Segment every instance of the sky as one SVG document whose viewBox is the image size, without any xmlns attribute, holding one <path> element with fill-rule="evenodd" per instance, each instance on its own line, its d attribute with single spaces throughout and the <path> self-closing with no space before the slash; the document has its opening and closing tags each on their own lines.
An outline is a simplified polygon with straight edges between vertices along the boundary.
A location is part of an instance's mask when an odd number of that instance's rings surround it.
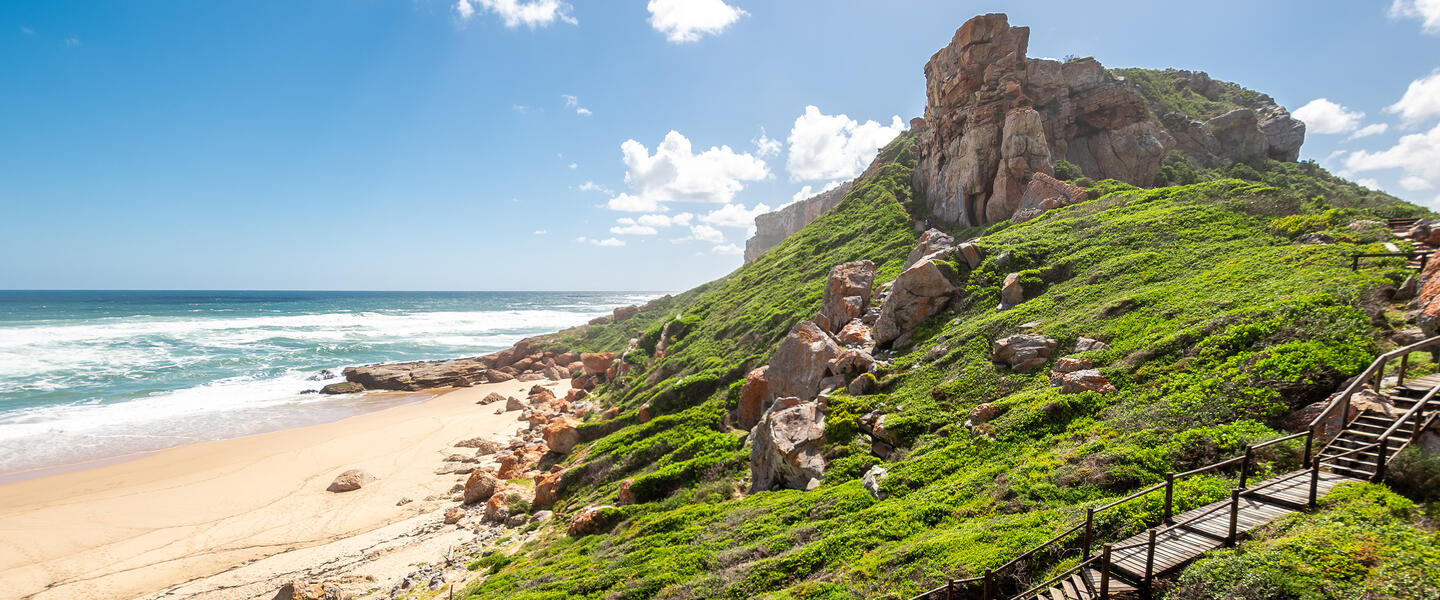
<svg viewBox="0 0 1440 600">
<path fill-rule="evenodd" d="M 1147 2 L 974 2 L 959 0 L 395 0 L 78 2 L 65 0 L 6 1 L 0 11 L 0 289 L 684 290 L 737 269 L 754 216 L 858 175 L 879 148 L 924 111 L 924 63 L 972 15 L 1007 11 L 1011 24 L 1031 27 L 1030 57 L 1094 56 L 1109 67 L 1190 68 L 1267 93 L 1308 123 L 1302 158 L 1413 202 L 1440 209 L 1440 0 L 1210 2 L 1204 5 Z"/>
</svg>

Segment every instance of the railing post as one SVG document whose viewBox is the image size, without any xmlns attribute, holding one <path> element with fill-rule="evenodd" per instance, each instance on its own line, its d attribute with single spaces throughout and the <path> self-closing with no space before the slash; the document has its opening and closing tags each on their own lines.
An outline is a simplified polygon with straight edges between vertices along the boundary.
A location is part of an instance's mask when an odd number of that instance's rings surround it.
<svg viewBox="0 0 1440 600">
<path fill-rule="evenodd" d="M 1312 509 L 1316 506 L 1318 491 L 1318 482 L 1320 471 L 1320 460 L 1318 458 L 1313 459 L 1310 466 L 1311 470 L 1311 477 L 1309 489 L 1308 503 L 1308 507 Z"/>
<path fill-rule="evenodd" d="M 1240 490 L 1236 488 L 1231 491 L 1231 508 L 1229 520 L 1228 534 L 1225 541 L 1226 547 L 1234 546 L 1237 538 L 1238 515 L 1240 500 Z"/>
<path fill-rule="evenodd" d="M 1352 271 L 1358 271 L 1359 260 L 1360 258 L 1358 254 L 1354 254 L 1352 257 Z"/>
<path fill-rule="evenodd" d="M 1143 584 L 1148 596 L 1148 592 L 1151 587 L 1153 579 L 1153 575 L 1154 557 L 1156 545 L 1156 530 L 1153 528 L 1149 530 L 1145 572 Z"/>
<path fill-rule="evenodd" d="M 987 568 L 984 573 L 983 590 L 983 596 L 984 600 L 992 600 L 994 591 L 993 572 L 992 570 Z"/>
<path fill-rule="evenodd" d="M 1384 375 L 1385 368 L 1387 360 L 1382 359 L 1379 364 L 1378 368 L 1375 375 L 1374 383 L 1374 387 L 1377 391 L 1381 389 Z"/>
<path fill-rule="evenodd" d="M 1306 469 L 1311 466 L 1313 447 L 1313 440 L 1315 436 L 1315 432 L 1316 428 L 1312 427 L 1306 432 L 1305 443 L 1303 465 Z"/>
<path fill-rule="evenodd" d="M 1111 563 L 1112 545 L 1106 543 L 1103 547 L 1100 588 L 1100 598 L 1103 600 L 1108 600 L 1109 596 L 1109 584 Z"/>
<path fill-rule="evenodd" d="M 1376 460 L 1376 471 L 1372 479 L 1373 482 L 1379 483 L 1384 479 L 1386 464 L 1386 457 L 1388 449 L 1388 437 L 1382 437 L 1379 441 Z"/>
<path fill-rule="evenodd" d="M 1092 556 L 1091 548 L 1093 537 L 1093 519 L 1095 511 L 1093 507 L 1087 507 L 1086 512 L 1086 517 L 1085 528 L 1083 538 L 1083 559 L 1088 559 Z"/>
<path fill-rule="evenodd" d="M 1164 508 L 1164 516 L 1163 521 L 1168 524 L 1172 521 L 1173 511 L 1173 492 L 1175 480 L 1175 472 L 1168 472 L 1166 476 L 1165 501 Z"/>
<path fill-rule="evenodd" d="M 945 596 L 946 600 L 953 600 L 955 581 L 952 577 L 947 583 Z"/>
<path fill-rule="evenodd" d="M 1403 385 L 1408 367 L 1408 359 L 1409 353 L 1402 356 L 1400 367 L 1397 376 L 1397 386 Z"/>
<path fill-rule="evenodd" d="M 1250 473 L 1250 465 L 1253 455 L 1253 449 L 1251 445 L 1247 444 L 1244 448 L 1244 455 L 1242 460 L 1242 464 L 1239 482 L 1239 488 L 1243 490 L 1247 487 L 1247 483 Z"/>
</svg>

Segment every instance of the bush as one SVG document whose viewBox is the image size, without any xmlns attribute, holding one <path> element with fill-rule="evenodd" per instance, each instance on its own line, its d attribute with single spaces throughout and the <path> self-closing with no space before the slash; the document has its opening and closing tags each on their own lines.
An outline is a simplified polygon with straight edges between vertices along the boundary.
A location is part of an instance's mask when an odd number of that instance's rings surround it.
<svg viewBox="0 0 1440 600">
<path fill-rule="evenodd" d="M 1060 160 L 1053 164 L 1056 178 L 1065 181 L 1072 181 L 1080 178 L 1085 175 L 1079 166 L 1065 160 Z"/>
<path fill-rule="evenodd" d="M 1427 502 L 1440 501 L 1440 452 L 1429 451 L 1417 446 L 1412 446 L 1399 453 L 1387 467 L 1386 482 L 1399 493 L 1419 502 Z"/>
</svg>

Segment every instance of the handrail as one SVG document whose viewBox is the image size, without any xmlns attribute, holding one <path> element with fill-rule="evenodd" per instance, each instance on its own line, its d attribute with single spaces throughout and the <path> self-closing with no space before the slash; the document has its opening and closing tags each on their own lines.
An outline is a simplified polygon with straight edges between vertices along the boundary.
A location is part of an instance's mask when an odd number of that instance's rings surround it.
<svg viewBox="0 0 1440 600">
<path fill-rule="evenodd" d="M 1331 461 L 1339 459 L 1352 454 L 1374 448 L 1378 448 L 1380 442 L 1375 442 L 1351 449 L 1339 454 L 1321 457 L 1320 462 Z"/>
<path fill-rule="evenodd" d="M 1437 384 L 1421 399 L 1413 406 L 1400 416 L 1395 421 L 1380 437 L 1382 441 L 1396 433 L 1399 428 L 1417 411 L 1426 406 L 1436 395 L 1440 390 L 1440 384 Z"/>
<path fill-rule="evenodd" d="M 1301 432 L 1290 435 L 1251 445 L 1251 449 L 1258 449 L 1270 446 L 1271 445 L 1304 437 L 1309 434 L 1306 432 Z"/>
<path fill-rule="evenodd" d="M 1077 524 L 1064 532 L 1022 554 L 992 570 L 996 573 L 1003 571 L 1013 566 L 1017 563 L 1025 559 L 1054 544 L 1060 540 L 1068 536 L 1077 532 L 1084 527 L 1084 522 Z"/>
<path fill-rule="evenodd" d="M 1184 472 L 1176 474 L 1177 479 L 1191 476 L 1217 469 L 1224 466 L 1244 460 L 1244 455 L 1209 465 L 1204 466 Z"/>
<path fill-rule="evenodd" d="M 1323 421 L 1329 418 L 1334 411 L 1343 401 L 1347 401 L 1356 392 L 1371 379 L 1374 374 L 1382 369 L 1385 364 L 1394 359 L 1417 351 L 1440 345 L 1440 336 L 1435 336 L 1383 354 L 1378 357 L 1342 392 L 1334 397 L 1331 401 L 1308 425 L 1308 429 L 1313 430 L 1319 427 Z"/>
<path fill-rule="evenodd" d="M 1131 494 L 1131 495 L 1094 509 L 1097 513 L 1120 505 L 1166 487 L 1170 483 L 1166 482 L 1157 484 Z"/>
<path fill-rule="evenodd" d="M 1073 574 L 1095 562 L 1102 560 L 1104 556 L 1098 554 L 1090 558 L 1084 560 L 1069 569 L 1054 577 L 1019 594 L 1012 597 L 1017 600 L 1032 597 L 1032 595 Z"/>
</svg>

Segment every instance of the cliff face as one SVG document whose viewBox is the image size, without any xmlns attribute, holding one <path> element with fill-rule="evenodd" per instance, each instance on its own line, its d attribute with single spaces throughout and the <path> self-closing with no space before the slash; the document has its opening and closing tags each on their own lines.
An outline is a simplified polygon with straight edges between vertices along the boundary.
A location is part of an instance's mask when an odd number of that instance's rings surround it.
<svg viewBox="0 0 1440 600">
<path fill-rule="evenodd" d="M 1064 159 L 1079 166 L 1085 175 L 1097 179 L 1112 178 L 1141 186 L 1152 186 L 1166 153 L 1177 148 L 1206 164 L 1266 157 L 1294 161 L 1303 140 L 1304 126 L 1268 97 L 1214 81 L 1203 73 L 1167 72 L 1165 81 L 1150 81 L 1149 95 L 1091 58 L 1063 62 L 1026 58 L 1029 29 L 1010 26 L 1003 13 L 976 17 L 959 28 L 950 44 L 935 54 L 926 65 L 927 108 L 917 129 L 919 160 L 913 183 L 939 220 L 966 226 L 987 224 L 1010 218 L 1019 209 L 1021 196 L 1035 173 L 1053 174 L 1052 163 Z M 1192 114 L 1194 102 L 1181 102 L 1180 92 L 1199 94 L 1205 108 L 1230 108 L 1221 114 Z"/>
<path fill-rule="evenodd" d="M 853 186 L 853 182 L 846 182 L 838 187 L 804 200 L 798 201 L 776 211 L 759 215 L 755 218 L 756 232 L 746 243 L 744 260 L 747 264 L 801 229 L 838 204 Z"/>
</svg>

